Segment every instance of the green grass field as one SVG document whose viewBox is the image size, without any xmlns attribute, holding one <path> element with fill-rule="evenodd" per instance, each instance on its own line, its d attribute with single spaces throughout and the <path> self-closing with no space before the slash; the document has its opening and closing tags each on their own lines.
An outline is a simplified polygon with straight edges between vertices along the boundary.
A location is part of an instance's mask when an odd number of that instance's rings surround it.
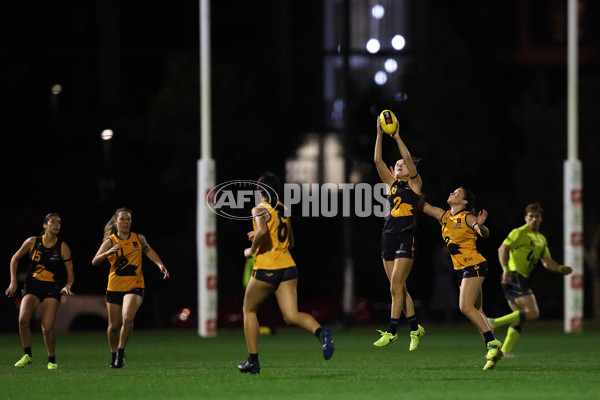
<svg viewBox="0 0 600 400">
<path fill-rule="evenodd" d="M 514 349 L 517 358 L 503 359 L 494 371 L 483 371 L 485 346 L 473 327 L 467 324 L 447 325 L 424 324 L 427 331 L 417 352 L 408 352 L 408 331 L 405 339 L 381 350 L 370 345 L 378 337 L 374 327 L 347 330 L 334 326 L 335 356 L 329 361 L 323 360 L 318 341 L 311 335 L 296 328 L 281 328 L 272 336 L 261 336 L 261 373 L 254 376 L 239 374 L 235 365 L 247 357 L 242 329 L 221 331 L 217 338 L 202 339 L 193 331 L 134 331 L 127 352 L 127 365 L 121 370 L 108 369 L 110 355 L 104 332 L 80 332 L 61 335 L 57 338 L 57 361 L 60 370 L 48 371 L 44 345 L 39 331 L 34 332 L 33 353 L 35 363 L 21 370 L 12 366 L 22 353 L 18 334 L 0 335 L 0 395 L 2 399 L 102 399 L 115 398 L 140 399 L 445 399 L 600 399 L 600 330 L 589 323 L 582 334 L 564 334 L 560 322 L 536 322 L 529 326 Z M 501 341 L 505 335 L 502 330 L 496 334 Z"/>
</svg>

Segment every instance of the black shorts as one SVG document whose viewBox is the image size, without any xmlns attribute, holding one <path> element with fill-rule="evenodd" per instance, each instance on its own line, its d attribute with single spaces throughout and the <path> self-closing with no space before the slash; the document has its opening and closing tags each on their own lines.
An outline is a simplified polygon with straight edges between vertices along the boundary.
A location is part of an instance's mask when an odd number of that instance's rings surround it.
<svg viewBox="0 0 600 400">
<path fill-rule="evenodd" d="M 405 258 L 414 259 L 414 232 L 402 232 L 400 233 L 382 233 L 381 258 L 386 261 L 392 261 L 398 258 Z"/>
<path fill-rule="evenodd" d="M 40 281 L 36 279 L 32 278 L 27 278 L 22 291 L 22 296 L 24 297 L 29 294 L 36 296 L 41 302 L 48 298 L 53 298 L 60 301 L 61 297 L 61 288 L 56 282 L 52 282 Z"/>
<path fill-rule="evenodd" d="M 482 277 L 487 277 L 488 268 L 487 261 L 485 261 L 479 264 L 467 267 L 456 271 L 458 279 L 458 285 L 460 286 L 463 279 L 467 278 Z"/>
<path fill-rule="evenodd" d="M 533 294 L 532 290 L 529 287 L 528 283 L 528 279 L 522 275 L 514 271 L 510 271 L 511 282 L 507 284 L 501 284 L 506 300 L 509 301 L 525 296 Z"/>
<path fill-rule="evenodd" d="M 143 298 L 144 296 L 144 288 L 135 288 L 128 291 L 106 291 L 105 300 L 107 303 L 116 304 L 122 306 L 124 296 L 128 294 L 135 294 Z"/>
<path fill-rule="evenodd" d="M 274 286 L 277 288 L 281 282 L 299 278 L 298 271 L 296 266 L 286 268 L 273 270 L 261 269 L 257 269 L 253 271 L 253 277 L 258 280 L 265 282 Z"/>
</svg>

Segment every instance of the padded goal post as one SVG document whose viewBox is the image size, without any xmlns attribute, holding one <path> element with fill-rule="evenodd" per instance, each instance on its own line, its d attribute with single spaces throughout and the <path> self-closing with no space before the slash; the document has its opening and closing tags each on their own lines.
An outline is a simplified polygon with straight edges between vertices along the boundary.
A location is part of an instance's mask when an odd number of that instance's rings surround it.
<svg viewBox="0 0 600 400">
<path fill-rule="evenodd" d="M 214 200 L 210 194 L 215 185 L 215 160 L 206 160 L 200 159 L 198 163 L 198 180 L 197 207 L 197 245 L 198 275 L 198 332 L 201 337 L 217 336 L 217 301 L 218 297 L 217 272 L 217 263 L 216 214 L 212 212 L 209 206 Z"/>
<path fill-rule="evenodd" d="M 583 255 L 583 216 L 582 193 L 582 168 L 580 160 L 570 161 L 566 160 L 564 164 L 564 264 L 573 268 L 573 273 L 564 276 L 564 326 L 565 332 L 581 332 L 583 319 L 584 284 Z"/>
</svg>

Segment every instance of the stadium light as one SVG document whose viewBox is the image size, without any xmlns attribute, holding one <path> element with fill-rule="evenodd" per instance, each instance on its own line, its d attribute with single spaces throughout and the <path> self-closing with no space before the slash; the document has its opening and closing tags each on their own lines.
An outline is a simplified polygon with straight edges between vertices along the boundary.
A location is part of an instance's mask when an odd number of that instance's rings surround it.
<svg viewBox="0 0 600 400">
<path fill-rule="evenodd" d="M 406 43 L 405 38 L 401 35 L 398 34 L 394 36 L 391 41 L 392 47 L 396 50 L 401 50 L 405 47 Z"/>
<path fill-rule="evenodd" d="M 381 5 L 374 5 L 376 6 L 372 7 L 371 13 L 374 18 L 376 19 L 380 19 L 384 16 L 385 12 L 385 10 L 383 6 Z"/>
<path fill-rule="evenodd" d="M 373 38 L 372 38 L 367 42 L 366 47 L 367 51 L 372 54 L 373 54 L 377 53 L 380 49 L 381 47 L 380 43 L 377 39 Z"/>
<path fill-rule="evenodd" d="M 380 85 L 384 85 L 387 81 L 387 76 L 386 72 L 382 71 L 377 71 L 375 74 L 374 79 L 376 84 L 382 86 Z"/>
<path fill-rule="evenodd" d="M 385 70 L 389 73 L 392 73 L 396 71 L 398 67 L 398 65 L 397 61 L 391 58 L 385 61 L 384 66 Z"/>
<path fill-rule="evenodd" d="M 51 90 L 52 94 L 57 95 L 61 93 L 62 91 L 62 86 L 60 84 L 56 84 L 52 86 Z"/>
<path fill-rule="evenodd" d="M 114 134 L 114 132 L 110 129 L 106 129 L 102 131 L 100 136 L 102 140 L 107 141 L 113 138 Z"/>
</svg>

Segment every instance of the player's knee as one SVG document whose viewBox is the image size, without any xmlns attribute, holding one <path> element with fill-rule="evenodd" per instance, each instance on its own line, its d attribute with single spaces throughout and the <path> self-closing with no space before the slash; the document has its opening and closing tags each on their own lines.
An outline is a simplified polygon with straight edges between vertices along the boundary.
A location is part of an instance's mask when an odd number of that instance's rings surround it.
<svg viewBox="0 0 600 400">
<path fill-rule="evenodd" d="M 258 310 L 254 307 L 251 307 L 244 305 L 242 309 L 243 314 L 245 315 L 252 314 L 252 313 L 257 314 Z"/>
<path fill-rule="evenodd" d="M 114 333 L 119 331 L 121 327 L 115 324 L 109 324 L 107 329 L 109 333 Z"/>
<path fill-rule="evenodd" d="M 527 321 L 535 320 L 539 318 L 539 311 L 536 309 L 532 310 L 528 310 L 526 311 L 526 315 Z"/>
<path fill-rule="evenodd" d="M 296 321 L 297 313 L 292 313 L 288 312 L 286 313 L 282 313 L 283 318 L 284 322 L 288 325 L 294 325 Z"/>
<path fill-rule="evenodd" d="M 54 327 L 51 325 L 42 324 L 41 326 L 42 334 L 45 336 L 53 333 L 54 331 Z"/>
<path fill-rule="evenodd" d="M 123 325 L 128 326 L 132 326 L 134 322 L 134 317 L 130 316 L 125 316 L 123 319 Z"/>
<path fill-rule="evenodd" d="M 401 285 L 397 284 L 391 284 L 390 287 L 390 291 L 392 298 L 396 298 L 402 296 L 402 295 L 404 291 L 404 284 Z"/>
<path fill-rule="evenodd" d="M 28 319 L 22 318 L 24 319 L 19 319 L 19 325 L 20 329 L 28 329 L 30 326 L 30 320 Z"/>
<path fill-rule="evenodd" d="M 460 303 L 459 306 L 459 308 L 462 314 L 467 315 L 474 311 L 475 311 L 475 307 L 471 304 Z"/>
</svg>

